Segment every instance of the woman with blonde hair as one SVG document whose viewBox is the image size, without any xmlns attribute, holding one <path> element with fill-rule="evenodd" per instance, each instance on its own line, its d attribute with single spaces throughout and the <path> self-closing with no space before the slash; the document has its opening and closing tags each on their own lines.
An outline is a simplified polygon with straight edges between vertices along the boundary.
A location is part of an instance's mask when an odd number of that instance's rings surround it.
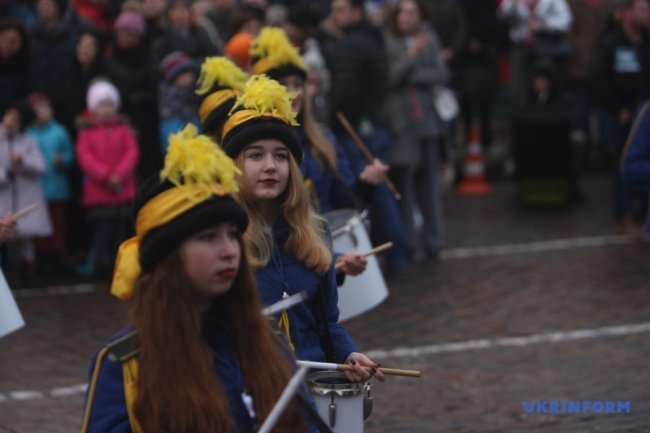
<svg viewBox="0 0 650 433">
<path fill-rule="evenodd" d="M 279 28 L 265 27 L 253 42 L 251 51 L 252 57 L 252 72 L 266 75 L 284 85 L 295 97 L 292 101 L 292 108 L 297 114 L 297 120 L 300 124 L 295 127 L 300 140 L 303 156 L 300 168 L 312 205 L 322 214 L 338 209 L 347 208 L 355 208 L 361 212 L 365 207 L 372 194 L 373 187 L 382 181 L 388 170 L 387 166 L 377 159 L 371 164 L 366 165 L 358 175 L 354 174 L 346 155 L 339 145 L 334 134 L 326 127 L 318 122 L 313 114 L 313 96 L 310 92 L 309 76 L 310 72 L 296 48 L 292 46 L 285 32 Z M 365 270 L 367 262 L 359 252 L 349 252 L 345 254 L 337 254 L 336 258 L 341 273 L 347 275 L 358 275 Z"/>
<path fill-rule="evenodd" d="M 349 380 L 360 381 L 368 379 L 372 371 L 381 381 L 384 377 L 373 361 L 358 351 L 347 331 L 338 322 L 338 296 L 330 234 L 325 221 L 312 209 L 299 167 L 303 154 L 300 142 L 294 128 L 297 123 L 291 107 L 291 98 L 283 86 L 263 75 L 255 75 L 247 82 L 244 93 L 238 98 L 223 129 L 222 145 L 227 154 L 234 158 L 241 172 L 240 189 L 236 197 L 249 215 L 250 223 L 244 236 L 263 303 L 272 304 L 286 296 L 305 291 L 310 299 L 282 313 L 279 319 L 282 328 L 298 359 L 316 361 L 344 362 L 355 366 L 354 371 L 347 373 Z M 370 373 L 361 366 L 372 367 Z"/>
</svg>

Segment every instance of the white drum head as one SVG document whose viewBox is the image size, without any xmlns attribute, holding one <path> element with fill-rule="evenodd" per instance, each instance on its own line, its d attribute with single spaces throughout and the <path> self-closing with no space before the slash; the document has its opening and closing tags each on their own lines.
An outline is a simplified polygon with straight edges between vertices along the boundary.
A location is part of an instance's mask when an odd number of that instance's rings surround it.
<svg viewBox="0 0 650 433">
<path fill-rule="evenodd" d="M 346 276 L 344 284 L 338 288 L 339 302 L 338 306 L 340 311 L 339 320 L 341 322 L 357 316 L 379 305 L 388 295 L 388 290 L 375 255 L 367 257 L 368 264 L 365 272 L 357 276 Z M 325 218 L 329 221 L 333 237 L 334 251 L 338 253 L 346 253 L 355 251 L 363 254 L 373 248 L 360 214 L 355 209 L 341 209 L 324 214 Z"/>
</svg>

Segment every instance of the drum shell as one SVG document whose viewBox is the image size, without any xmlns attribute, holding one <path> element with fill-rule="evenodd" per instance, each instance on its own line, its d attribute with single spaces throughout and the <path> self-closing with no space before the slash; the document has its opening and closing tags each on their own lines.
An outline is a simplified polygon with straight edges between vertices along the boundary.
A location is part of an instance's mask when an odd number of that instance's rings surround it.
<svg viewBox="0 0 650 433">
<path fill-rule="evenodd" d="M 367 383 L 357 383 L 349 382 L 344 373 L 337 371 L 319 371 L 308 374 L 307 381 L 310 391 L 315 401 L 318 414 L 330 427 L 334 433 L 362 433 L 364 420 L 364 398 L 369 386 Z"/>
<path fill-rule="evenodd" d="M 388 295 L 388 290 L 376 256 L 372 255 L 367 258 L 367 266 L 365 271 L 357 276 L 346 276 L 344 284 L 340 286 L 338 291 L 339 323 L 362 314 L 380 304 Z M 341 209 L 326 213 L 324 217 L 328 220 L 332 232 L 334 251 L 343 254 L 354 251 L 361 253 L 365 253 L 373 248 L 361 215 L 355 209 Z"/>
</svg>

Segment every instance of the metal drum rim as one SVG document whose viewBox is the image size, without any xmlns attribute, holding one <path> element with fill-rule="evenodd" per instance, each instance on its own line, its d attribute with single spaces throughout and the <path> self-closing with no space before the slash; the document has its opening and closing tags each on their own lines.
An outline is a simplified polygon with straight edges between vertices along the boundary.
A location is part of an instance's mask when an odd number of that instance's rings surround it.
<svg viewBox="0 0 650 433">
<path fill-rule="evenodd" d="M 354 227 L 358 225 L 363 223 L 363 217 L 361 213 L 353 209 L 346 209 L 339 209 L 328 212 L 323 215 L 328 221 L 331 225 L 331 220 L 327 217 L 329 214 L 334 215 L 349 213 L 352 215 L 341 226 L 336 228 L 332 227 L 331 232 L 333 239 L 345 233 L 350 231 Z"/>
<path fill-rule="evenodd" d="M 323 384 L 315 382 L 319 379 L 327 377 L 338 376 L 346 377 L 344 373 L 334 370 L 326 370 L 310 373 L 307 378 L 307 381 L 312 392 L 318 395 L 325 396 L 334 393 L 342 397 L 355 396 L 363 392 L 366 387 L 366 383 L 362 382 L 357 383 L 353 382 L 349 382 L 340 384 Z"/>
</svg>

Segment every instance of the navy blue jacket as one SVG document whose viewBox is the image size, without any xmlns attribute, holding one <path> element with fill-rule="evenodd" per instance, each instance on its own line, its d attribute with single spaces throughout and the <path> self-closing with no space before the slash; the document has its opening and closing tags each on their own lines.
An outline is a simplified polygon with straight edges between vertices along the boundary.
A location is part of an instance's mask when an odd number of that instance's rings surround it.
<svg viewBox="0 0 650 433">
<path fill-rule="evenodd" d="M 291 340 L 296 350 L 296 359 L 322 362 L 327 361 L 323 343 L 325 336 L 325 326 L 329 326 L 335 363 L 342 363 L 352 351 L 356 353 L 357 349 L 348 333 L 339 322 L 338 295 L 334 265 L 334 260 L 325 276 L 318 276 L 315 271 L 306 267 L 303 263 L 286 253 L 283 248 L 290 230 L 285 220 L 279 217 L 273 227 L 273 236 L 276 247 L 269 263 L 255 273 L 259 291 L 263 304 L 270 305 L 281 300 L 284 292 L 290 295 L 304 291 L 308 292 L 308 300 L 288 310 Z M 324 308 L 319 307 L 317 290 L 321 280 L 325 281 Z"/>
<path fill-rule="evenodd" d="M 352 171 L 347 157 L 339 145 L 333 133 L 326 128 L 325 133 L 326 137 L 333 143 L 336 150 L 338 177 L 329 169 L 320 165 L 313 153 L 312 146 L 308 141 L 303 128 L 298 126 L 297 132 L 302 144 L 303 158 L 300 167 L 304 180 L 312 182 L 314 190 L 309 192 L 316 195 L 316 197 L 311 196 L 312 202 L 317 198 L 316 209 L 322 214 L 336 209 L 356 207 L 355 199 L 357 193 L 356 189 L 358 185 L 357 179 Z"/>
<path fill-rule="evenodd" d="M 223 315 L 206 315 L 204 323 L 205 334 L 210 344 L 213 357 L 215 375 L 224 387 L 228 397 L 230 409 L 237 428 L 236 433 L 252 433 L 257 431 L 256 420 L 251 417 L 242 399 L 242 393 L 245 389 L 243 375 L 238 365 L 235 355 L 232 351 L 232 344 L 229 324 Z M 98 379 L 88 428 L 88 432 L 99 433 L 132 433 L 126 406 L 122 368 L 122 364 L 105 358 L 101 365 Z M 133 330 L 124 329 L 110 339 L 109 343 Z M 97 352 L 91 361 L 89 377 L 92 377 Z"/>
</svg>

